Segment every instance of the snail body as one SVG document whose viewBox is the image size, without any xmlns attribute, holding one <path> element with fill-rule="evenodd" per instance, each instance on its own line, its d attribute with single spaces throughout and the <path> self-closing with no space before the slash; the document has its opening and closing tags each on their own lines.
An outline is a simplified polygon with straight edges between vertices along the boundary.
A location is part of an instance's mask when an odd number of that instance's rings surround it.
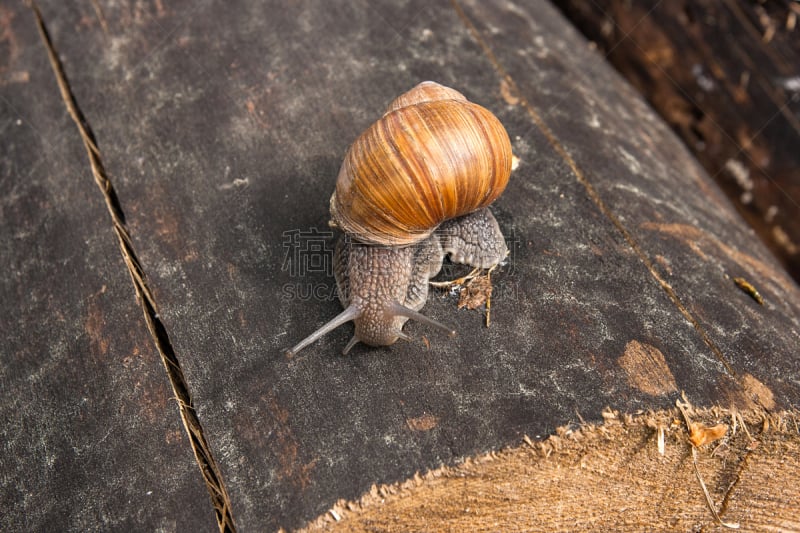
<svg viewBox="0 0 800 533">
<path fill-rule="evenodd" d="M 504 259 L 508 252 L 497 222 L 486 207 L 503 192 L 511 172 L 511 148 L 508 136 L 501 123 L 487 110 L 469 101 L 459 92 L 432 82 L 423 82 L 391 103 L 382 117 L 358 137 L 345 156 L 330 203 L 332 225 L 343 230 L 334 254 L 334 268 L 340 299 L 346 310 L 287 352 L 290 356 L 351 319 L 355 324 L 355 335 L 342 352 L 346 354 L 357 341 L 373 346 L 390 345 L 400 339 L 411 340 L 401 329 L 407 320 L 414 319 L 455 334 L 452 329 L 419 313 L 427 299 L 429 279 L 439 272 L 445 254 L 453 261 L 488 269 Z"/>
</svg>

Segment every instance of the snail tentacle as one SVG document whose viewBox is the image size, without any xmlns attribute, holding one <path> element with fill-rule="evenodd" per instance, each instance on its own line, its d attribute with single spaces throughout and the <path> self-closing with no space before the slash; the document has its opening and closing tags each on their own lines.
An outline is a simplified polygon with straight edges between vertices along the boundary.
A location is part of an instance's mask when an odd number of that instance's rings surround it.
<svg viewBox="0 0 800 533">
<path fill-rule="evenodd" d="M 347 355 L 352 348 L 360 341 L 358 337 L 359 336 L 354 335 L 348 343 L 343 349 L 342 351 L 342 355 Z"/>
<path fill-rule="evenodd" d="M 401 316 L 406 318 L 415 320 L 422 323 L 439 329 L 445 332 L 452 337 L 456 336 L 456 331 L 451 327 L 435 320 L 414 310 L 404 306 L 396 302 L 395 302 L 389 307 L 389 311 L 396 316 Z"/>
<path fill-rule="evenodd" d="M 358 307 L 354 305 L 350 305 L 341 313 L 290 349 L 285 352 L 286 357 L 292 357 L 305 347 L 313 343 L 323 336 L 349 321 L 355 320 L 362 314 L 362 310 Z"/>
</svg>

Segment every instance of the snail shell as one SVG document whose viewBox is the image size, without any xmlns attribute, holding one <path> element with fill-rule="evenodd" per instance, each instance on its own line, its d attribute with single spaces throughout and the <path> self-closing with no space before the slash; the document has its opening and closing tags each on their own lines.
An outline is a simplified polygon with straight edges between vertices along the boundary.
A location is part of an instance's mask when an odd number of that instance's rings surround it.
<svg viewBox="0 0 800 533">
<path fill-rule="evenodd" d="M 424 82 L 391 102 L 385 114 L 355 141 L 344 158 L 330 204 L 333 223 L 358 240 L 366 243 L 388 245 L 409 245 L 425 239 L 445 220 L 464 215 L 491 204 L 504 191 L 510 175 L 512 156 L 508 134 L 497 118 L 486 109 L 469 101 L 459 92 L 432 82 Z"/>
</svg>

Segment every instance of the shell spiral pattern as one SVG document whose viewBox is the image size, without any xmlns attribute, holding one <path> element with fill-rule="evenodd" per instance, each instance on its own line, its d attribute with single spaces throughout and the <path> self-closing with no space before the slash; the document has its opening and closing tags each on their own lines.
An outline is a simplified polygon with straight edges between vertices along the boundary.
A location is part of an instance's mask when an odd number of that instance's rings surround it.
<svg viewBox="0 0 800 533">
<path fill-rule="evenodd" d="M 483 107 L 468 101 L 459 92 L 431 82 L 424 82 L 395 100 L 381 119 L 368 128 L 350 147 L 340 170 L 335 191 L 331 199 L 331 214 L 335 224 L 362 242 L 387 245 L 406 245 L 418 242 L 429 236 L 443 221 L 470 213 L 492 203 L 504 190 L 511 172 L 511 144 L 505 129 L 496 117 Z"/>
</svg>

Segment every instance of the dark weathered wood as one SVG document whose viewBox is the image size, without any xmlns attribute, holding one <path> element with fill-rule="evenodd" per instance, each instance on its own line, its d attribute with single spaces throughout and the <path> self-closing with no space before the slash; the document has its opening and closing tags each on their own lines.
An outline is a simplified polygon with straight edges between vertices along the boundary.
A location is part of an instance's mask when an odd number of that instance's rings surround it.
<svg viewBox="0 0 800 533">
<path fill-rule="evenodd" d="M 0 531 L 213 531 L 215 527 L 206 489 L 187 445 L 170 386 L 144 325 L 101 198 L 94 183 L 77 131 L 66 113 L 30 10 L 20 2 L 0 7 L 4 43 L 0 77 L 0 253 L 0 337 L 3 341 L 0 356 L 0 438 L 4 448 L 0 458 Z"/>
<path fill-rule="evenodd" d="M 550 432 L 573 419 L 597 420 L 606 405 L 627 411 L 671 406 L 681 390 L 697 405 L 779 408 L 799 402 L 797 344 L 799 291 L 677 139 L 548 4 L 391 2 L 281 4 L 205 2 L 145 5 L 126 3 L 44 4 L 42 10 L 76 98 L 91 125 L 165 325 L 192 392 L 203 428 L 221 468 L 240 529 L 257 531 L 302 525 L 341 498 L 354 498 L 374 484 L 392 482 L 439 464 Z M 454 340 L 413 323 L 406 331 L 428 341 L 376 349 L 359 346 L 346 358 L 338 354 L 352 333 L 345 327 L 290 360 L 281 351 L 339 312 L 330 275 L 292 262 L 291 238 L 299 232 L 327 231 L 328 201 L 342 155 L 350 143 L 393 97 L 426 78 L 453 86 L 499 115 L 522 162 L 494 210 L 513 252 L 508 266 L 496 272 L 491 328 L 485 329 L 480 312 L 457 311 L 455 297 L 435 295 L 423 312 L 457 326 Z M 52 212 L 98 213 L 98 223 L 72 222 L 113 242 L 86 164 L 75 156 L 84 196 Z M 117 261 L 118 251 L 91 240 L 82 262 Z M 765 296 L 761 307 L 728 278 L 744 276 Z M 30 240 L 17 254 L 40 256 L 52 240 Z M 121 289 L 115 305 L 129 305 L 132 299 Z M 140 322 L 136 341 L 150 347 Z M 128 321 L 114 328 L 134 336 Z M 60 265 L 58 257 L 44 256 L 47 265 Z M 126 276 L 119 261 L 112 275 Z"/>
<path fill-rule="evenodd" d="M 597 45 L 604 55 L 645 97 L 679 135 L 748 221 L 788 268 L 796 280 L 800 280 L 800 82 L 800 5 L 793 1 L 757 2 L 742 0 L 708 0 L 688 2 L 630 2 L 626 0 L 555 0 L 555 4 Z"/>
<path fill-rule="evenodd" d="M 530 111 L 555 139 L 550 145 L 565 152 L 574 178 L 583 183 L 594 203 L 604 210 L 610 223 L 626 234 L 626 241 L 650 273 L 667 291 L 675 309 L 697 324 L 695 330 L 710 341 L 716 359 L 739 377 L 750 374 L 766 381 L 778 397 L 794 403 L 798 393 L 795 377 L 800 373 L 800 362 L 795 355 L 800 345 L 798 318 L 800 289 L 759 242 L 699 166 L 665 126 L 628 87 L 617 78 L 588 46 L 567 46 L 549 34 L 548 22 L 538 22 L 541 15 L 519 14 L 487 7 L 475 10 L 472 20 L 523 98 L 531 106 Z M 733 282 L 738 276 L 749 280 L 762 294 L 768 290 L 767 305 L 759 305 Z M 514 38 L 520 35 L 535 36 L 527 54 L 517 53 Z M 487 29 L 503 23 L 504 32 L 494 33 Z M 535 37 L 544 35 L 544 45 L 537 45 Z M 564 88 L 559 91 L 546 88 L 555 83 Z M 528 56 L 543 55 L 533 62 Z"/>
</svg>

